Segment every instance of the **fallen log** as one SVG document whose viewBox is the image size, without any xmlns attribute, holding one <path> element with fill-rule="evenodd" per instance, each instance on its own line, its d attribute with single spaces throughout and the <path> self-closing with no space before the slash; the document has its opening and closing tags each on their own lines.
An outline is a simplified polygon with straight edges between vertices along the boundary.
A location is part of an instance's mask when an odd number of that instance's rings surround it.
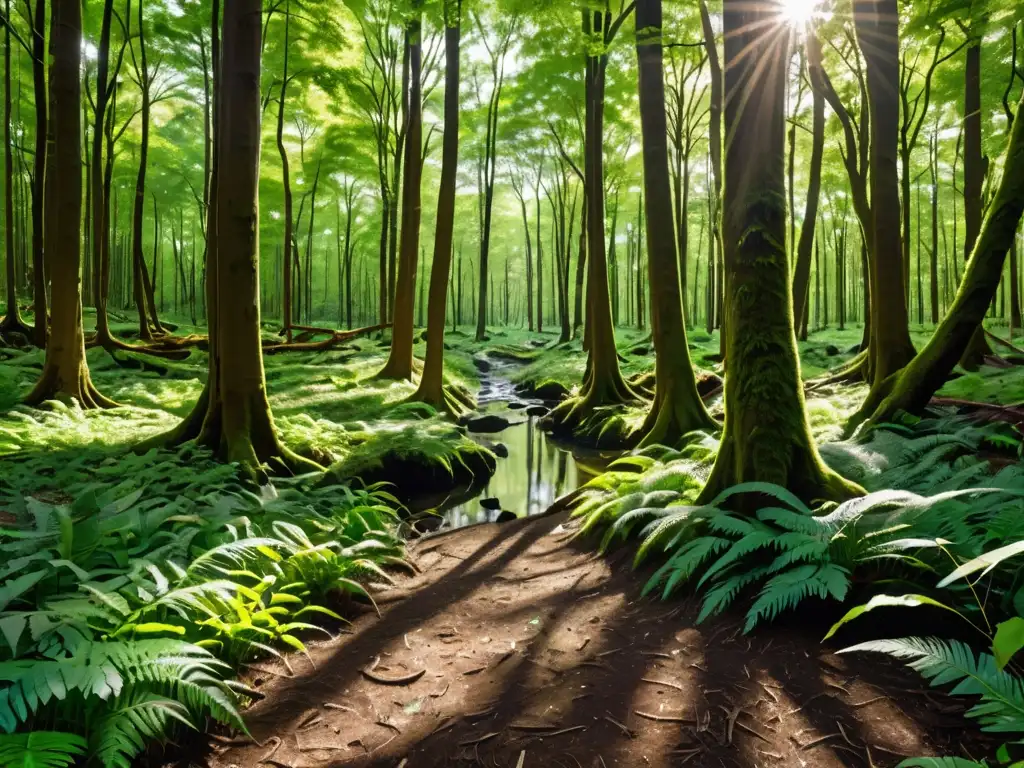
<svg viewBox="0 0 1024 768">
<path fill-rule="evenodd" d="M 316 332 L 331 333 L 330 337 L 324 340 L 312 342 L 275 343 L 274 342 L 264 343 L 263 354 L 271 355 L 283 352 L 298 352 L 323 351 L 350 340 L 391 327 L 389 323 L 346 331 L 338 331 L 322 329 L 311 329 Z M 310 330 L 310 327 L 292 326 L 292 330 Z"/>
</svg>

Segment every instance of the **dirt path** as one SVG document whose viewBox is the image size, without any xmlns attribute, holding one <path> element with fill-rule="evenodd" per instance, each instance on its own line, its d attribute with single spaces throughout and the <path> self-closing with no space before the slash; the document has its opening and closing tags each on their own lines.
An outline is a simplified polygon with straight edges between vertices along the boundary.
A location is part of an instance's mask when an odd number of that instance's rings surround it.
<svg viewBox="0 0 1024 768">
<path fill-rule="evenodd" d="M 381 619 L 367 614 L 352 624 L 352 632 L 310 650 L 315 669 L 302 657 L 292 657 L 293 676 L 281 665 L 268 664 L 255 682 L 267 697 L 248 712 L 249 727 L 264 746 L 219 747 L 210 764 L 218 768 L 270 765 L 278 768 L 479 766 L 605 768 L 616 766 L 892 766 L 905 756 L 965 753 L 958 740 L 965 735 L 959 710 L 923 690 L 919 679 L 894 665 L 827 653 L 813 636 L 775 627 L 746 638 L 735 616 L 695 628 L 696 605 L 691 601 L 660 603 L 639 599 L 640 580 L 630 569 L 626 550 L 606 559 L 568 540 L 564 515 L 467 529 L 412 546 L 411 556 L 423 574 L 380 596 Z"/>
</svg>

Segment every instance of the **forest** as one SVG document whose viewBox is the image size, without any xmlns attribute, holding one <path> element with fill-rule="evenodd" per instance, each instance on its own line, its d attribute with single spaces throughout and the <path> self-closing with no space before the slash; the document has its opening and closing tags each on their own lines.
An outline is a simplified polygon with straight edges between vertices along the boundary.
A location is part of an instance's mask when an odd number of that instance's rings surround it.
<svg viewBox="0 0 1024 768">
<path fill-rule="evenodd" d="M 317 768 L 734 766 L 1024 768 L 1024 266 L 1024 3 L 1005 0 L 0 0 L 4 94 L 0 344 L 0 768 Z"/>
</svg>

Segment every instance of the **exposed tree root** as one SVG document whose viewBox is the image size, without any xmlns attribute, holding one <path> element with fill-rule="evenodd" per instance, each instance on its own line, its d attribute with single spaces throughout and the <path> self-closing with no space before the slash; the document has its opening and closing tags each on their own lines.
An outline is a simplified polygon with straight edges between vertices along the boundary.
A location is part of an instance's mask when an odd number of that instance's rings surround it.
<svg viewBox="0 0 1024 768">
<path fill-rule="evenodd" d="M 7 314 L 0 323 L 0 338 L 8 338 L 13 334 L 22 335 L 30 344 L 33 337 L 33 329 L 25 324 L 16 314 Z"/>
<path fill-rule="evenodd" d="M 143 452 L 155 448 L 171 448 L 190 442 L 209 448 L 223 461 L 238 463 L 254 481 L 260 484 L 268 483 L 270 473 L 285 476 L 324 471 L 324 467 L 292 451 L 283 445 L 276 434 L 269 411 L 259 403 L 236 402 L 226 407 L 218 400 L 211 400 L 208 383 L 204 388 L 192 411 L 172 430 L 155 436 L 136 445 L 135 452 Z"/>
<path fill-rule="evenodd" d="M 823 387 L 838 384 L 866 383 L 869 378 L 869 354 L 868 349 L 860 352 L 848 361 L 835 369 L 809 382 L 806 387 L 807 391 L 813 391 Z"/>
<path fill-rule="evenodd" d="M 118 340 L 108 333 L 96 333 L 86 338 L 85 342 L 86 348 L 101 347 L 111 353 L 118 351 L 132 352 L 170 360 L 186 360 L 190 354 L 189 350 L 174 346 L 167 346 L 165 340 L 155 341 L 149 344 L 141 345 L 134 345 Z"/>
<path fill-rule="evenodd" d="M 58 400 L 67 402 L 73 399 L 84 409 L 89 410 L 118 407 L 118 403 L 102 395 L 92 383 L 88 369 L 84 364 L 78 366 L 74 381 L 64 382 L 61 365 L 47 364 L 39 380 L 23 402 L 30 407 L 36 407 L 49 400 Z"/>
</svg>

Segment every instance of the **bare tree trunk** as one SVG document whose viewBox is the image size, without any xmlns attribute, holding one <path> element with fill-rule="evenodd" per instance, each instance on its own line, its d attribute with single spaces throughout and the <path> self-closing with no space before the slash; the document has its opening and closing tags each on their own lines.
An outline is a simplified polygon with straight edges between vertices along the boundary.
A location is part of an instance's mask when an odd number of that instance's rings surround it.
<svg viewBox="0 0 1024 768">
<path fill-rule="evenodd" d="M 48 226 L 56 236 L 50 237 L 53 297 L 53 322 L 47 345 L 43 370 L 38 382 L 26 399 L 28 405 L 37 405 L 52 398 L 75 399 L 84 408 L 108 407 L 115 405 L 99 393 L 92 384 L 85 356 L 79 271 L 81 258 L 82 196 L 81 153 L 81 88 L 82 24 L 81 7 L 78 0 L 53 0 L 53 33 L 51 39 L 52 68 L 50 85 L 54 96 L 53 120 L 55 145 L 51 170 L 62 183 L 55 184 L 47 216 Z"/>
</svg>

